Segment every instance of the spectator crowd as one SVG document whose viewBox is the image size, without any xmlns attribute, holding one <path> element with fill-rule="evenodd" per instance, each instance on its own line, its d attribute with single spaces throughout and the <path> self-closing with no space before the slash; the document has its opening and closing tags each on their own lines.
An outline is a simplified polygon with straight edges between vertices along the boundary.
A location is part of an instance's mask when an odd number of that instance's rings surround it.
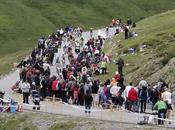
<svg viewBox="0 0 175 130">
<path fill-rule="evenodd" d="M 42 37 L 38 39 L 38 46 L 34 49 L 29 57 L 21 61 L 17 67 L 20 68 L 20 80 L 21 84 L 20 89 L 23 94 L 23 102 L 29 104 L 28 98 L 30 94 L 30 90 L 37 90 L 40 94 L 42 101 L 48 96 L 60 98 L 64 102 L 84 106 L 85 104 L 86 113 L 90 113 L 90 109 L 92 105 L 96 107 L 102 106 L 104 108 L 109 108 L 110 104 L 114 107 L 124 108 L 129 111 L 145 113 L 147 108 L 147 103 L 152 104 L 152 110 L 158 110 L 158 118 L 169 118 L 172 108 L 172 95 L 169 89 L 168 85 L 165 81 L 161 79 L 155 86 L 151 87 L 143 77 L 138 83 L 139 84 L 134 84 L 131 82 L 127 85 L 124 84 L 124 79 L 123 68 L 125 65 L 124 61 L 121 56 L 117 61 L 118 70 L 114 74 L 113 79 L 107 79 L 103 84 L 99 79 L 98 75 L 107 74 L 110 68 L 108 66 L 111 62 L 111 57 L 105 54 L 102 50 L 104 44 L 105 38 L 101 36 L 99 36 L 96 38 L 93 37 L 93 29 L 90 30 L 90 38 L 86 43 L 82 36 L 83 30 L 81 27 L 73 28 L 70 26 L 68 26 L 64 29 L 59 29 L 47 37 Z M 111 26 L 117 26 L 115 35 L 124 31 L 125 39 L 129 38 L 129 28 L 137 26 L 129 18 L 126 25 L 121 24 L 120 19 L 115 22 L 113 20 Z M 53 75 L 50 70 L 51 66 L 56 66 L 56 70 L 57 74 Z M 106 29 L 106 35 L 108 38 L 110 29 L 108 26 Z M 12 88 L 15 91 L 20 82 L 17 82 Z M 163 120 L 159 120 L 159 124 L 163 124 Z M 63 53 L 57 53 L 63 50 Z"/>
</svg>

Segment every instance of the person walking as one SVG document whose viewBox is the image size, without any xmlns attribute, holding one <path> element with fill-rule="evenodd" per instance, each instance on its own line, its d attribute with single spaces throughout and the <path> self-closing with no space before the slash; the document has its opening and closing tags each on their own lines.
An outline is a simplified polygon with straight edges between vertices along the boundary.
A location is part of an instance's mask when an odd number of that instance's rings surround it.
<svg viewBox="0 0 175 130">
<path fill-rule="evenodd" d="M 25 80 L 25 83 L 24 81 L 21 87 L 21 88 L 23 95 L 23 103 L 29 104 L 29 97 L 28 99 L 30 90 L 31 87 L 27 80 Z"/>
</svg>

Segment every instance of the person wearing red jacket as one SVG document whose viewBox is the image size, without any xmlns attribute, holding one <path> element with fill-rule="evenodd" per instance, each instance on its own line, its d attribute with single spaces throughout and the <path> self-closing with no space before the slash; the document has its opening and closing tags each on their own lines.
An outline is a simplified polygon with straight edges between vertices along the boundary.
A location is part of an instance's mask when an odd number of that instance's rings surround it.
<svg viewBox="0 0 175 130">
<path fill-rule="evenodd" d="M 52 91 L 53 95 L 51 96 L 55 95 L 55 97 L 58 97 L 58 81 L 59 83 L 58 79 L 55 78 L 52 83 Z"/>
<path fill-rule="evenodd" d="M 117 82 L 119 82 L 121 80 L 121 76 L 117 70 L 114 77 Z"/>
<path fill-rule="evenodd" d="M 133 85 L 129 91 L 128 95 L 129 105 L 129 110 L 132 111 L 137 111 L 135 110 L 134 110 L 134 107 L 137 101 L 138 97 L 138 93 L 136 89 L 135 87 L 134 89 Z M 132 108 L 133 108 L 133 109 L 132 109 Z"/>
</svg>

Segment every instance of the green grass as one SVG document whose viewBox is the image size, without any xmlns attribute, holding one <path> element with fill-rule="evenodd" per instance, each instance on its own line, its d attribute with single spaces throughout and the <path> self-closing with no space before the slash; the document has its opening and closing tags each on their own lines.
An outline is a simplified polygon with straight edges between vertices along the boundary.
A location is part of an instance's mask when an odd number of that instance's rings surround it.
<svg viewBox="0 0 175 130">
<path fill-rule="evenodd" d="M 175 27 L 175 10 L 172 10 L 167 12 L 150 17 L 143 20 L 137 23 L 137 27 L 131 30 L 138 33 L 138 37 L 127 39 L 129 40 L 124 40 L 124 34 L 121 34 L 113 39 L 113 41 L 121 41 L 118 43 L 113 43 L 115 44 L 112 50 L 110 47 L 109 43 L 105 44 L 104 50 L 108 55 L 112 55 L 113 59 L 117 59 L 119 54 L 123 52 L 127 55 L 123 57 L 125 61 L 128 65 L 126 66 L 125 67 L 124 71 L 125 75 L 130 75 L 128 76 L 132 78 L 130 79 L 132 80 L 136 78 L 137 79 L 142 76 L 146 78 L 147 78 L 154 73 L 163 67 L 168 63 L 171 58 L 175 57 L 175 35 L 174 31 Z M 144 54 L 139 52 L 139 48 L 141 44 L 146 44 L 148 48 L 144 50 Z M 128 52 L 129 47 L 130 48 L 133 47 L 137 49 L 137 53 L 133 55 Z M 154 60 L 158 60 L 158 62 L 153 64 Z M 158 68 L 154 68 L 158 63 Z M 113 71 L 114 72 L 116 70 L 110 70 L 111 72 Z M 120 44 L 120 46 L 119 47 L 116 45 Z"/>
<path fill-rule="evenodd" d="M 72 129 L 76 126 L 75 123 L 71 122 L 68 122 L 64 123 L 55 124 L 50 128 L 48 129 L 51 130 L 68 130 Z"/>
<path fill-rule="evenodd" d="M 115 71 L 117 67 L 115 64 L 108 64 L 108 68 L 106 69 L 108 69 L 108 73 L 104 75 L 100 75 L 98 76 L 101 81 L 103 82 L 107 80 L 108 79 L 110 79 L 114 76 L 115 72 Z"/>
<path fill-rule="evenodd" d="M 97 130 L 96 127 L 93 127 L 89 130 Z"/>
<path fill-rule="evenodd" d="M 124 129 L 124 130 L 129 128 L 133 130 L 139 129 L 140 130 L 150 130 L 152 129 L 157 130 L 161 128 L 157 126 L 147 126 L 147 125 L 140 127 L 139 128 L 134 125 L 136 124 L 120 123 L 107 121 L 101 120 L 74 117 L 57 115 L 58 114 L 53 114 L 29 112 L 25 112 L 23 113 L 17 113 L 13 114 L 5 113 L 1 113 L 0 118 L 0 130 L 39 130 L 43 129 L 48 130 L 82 130 L 80 129 L 87 130 L 98 130 L 107 129 L 109 130 Z M 48 120 L 51 124 L 46 123 Z M 162 130 L 167 129 L 166 127 Z M 174 128 L 167 128 L 169 129 L 173 129 Z"/>
<path fill-rule="evenodd" d="M 166 11 L 175 7 L 175 0 L 155 0 L 157 1 L 147 0 L 73 0 L 75 1 L 69 0 L 1 0 L 0 3 L 0 62 L 2 63 L 0 66 L 0 75 L 7 73 L 11 68 L 11 64 L 16 61 L 27 55 L 36 44 L 37 38 L 43 35 L 47 36 L 56 29 L 56 27 L 64 26 L 68 24 L 72 24 L 74 26 L 80 25 L 86 29 L 93 27 L 95 28 L 105 26 L 103 25 L 108 25 L 112 18 L 121 18 L 125 21 L 128 16 L 137 21 L 144 18 L 154 14 Z"/>
<path fill-rule="evenodd" d="M 1 118 L 0 123 L 0 130 L 17 130 L 21 129 L 26 130 L 36 130 L 36 126 L 35 128 L 31 123 L 26 120 L 29 119 L 28 115 L 23 115 L 15 116 L 17 115 L 13 115 L 9 117 Z"/>
</svg>

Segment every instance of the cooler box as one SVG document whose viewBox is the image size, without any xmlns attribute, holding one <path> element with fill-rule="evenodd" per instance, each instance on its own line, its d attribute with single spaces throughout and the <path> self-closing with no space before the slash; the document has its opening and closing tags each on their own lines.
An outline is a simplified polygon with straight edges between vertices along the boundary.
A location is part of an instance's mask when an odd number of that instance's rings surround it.
<svg viewBox="0 0 175 130">
<path fill-rule="evenodd" d="M 12 105 L 11 104 L 10 111 L 11 113 L 15 113 L 16 111 L 16 106 Z"/>
</svg>

